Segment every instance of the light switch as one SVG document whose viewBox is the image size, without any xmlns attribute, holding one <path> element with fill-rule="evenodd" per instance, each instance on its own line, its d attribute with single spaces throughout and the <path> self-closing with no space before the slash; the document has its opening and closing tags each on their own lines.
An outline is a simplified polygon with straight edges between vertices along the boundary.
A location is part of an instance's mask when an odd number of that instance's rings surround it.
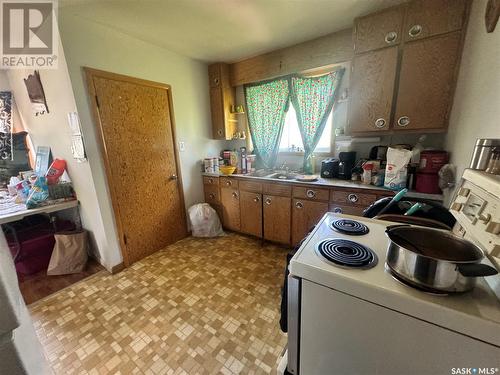
<svg viewBox="0 0 500 375">
<path fill-rule="evenodd" d="M 179 150 L 180 152 L 184 152 L 186 148 L 185 146 L 185 142 L 183 141 L 179 141 Z"/>
</svg>

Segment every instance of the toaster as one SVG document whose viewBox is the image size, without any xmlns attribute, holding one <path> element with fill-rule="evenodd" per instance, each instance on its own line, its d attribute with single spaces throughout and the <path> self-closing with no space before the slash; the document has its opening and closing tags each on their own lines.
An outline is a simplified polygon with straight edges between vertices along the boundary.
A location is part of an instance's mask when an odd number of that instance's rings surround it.
<svg viewBox="0 0 500 375">
<path fill-rule="evenodd" d="M 335 158 L 330 158 L 322 160 L 321 165 L 321 170 L 320 174 L 322 178 L 334 178 L 338 177 L 339 171 L 339 159 Z"/>
</svg>

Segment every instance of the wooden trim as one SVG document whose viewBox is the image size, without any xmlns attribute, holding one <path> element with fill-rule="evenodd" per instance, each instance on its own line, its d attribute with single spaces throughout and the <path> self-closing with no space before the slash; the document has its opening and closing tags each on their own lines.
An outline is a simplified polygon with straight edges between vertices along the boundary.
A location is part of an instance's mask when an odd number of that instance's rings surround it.
<svg viewBox="0 0 500 375">
<path fill-rule="evenodd" d="M 183 220 L 187 223 L 185 208 L 185 203 L 178 149 L 177 145 L 175 119 L 174 117 L 171 85 L 142 79 L 86 67 L 82 67 L 86 78 L 88 98 L 95 126 L 98 133 L 97 140 L 101 152 L 101 156 L 104 166 L 107 181 L 107 185 L 110 192 L 111 200 L 115 219 L 118 238 L 123 259 L 124 267 L 129 266 L 131 262 L 128 256 L 128 252 L 123 250 L 127 249 L 124 239 L 124 233 L 117 198 L 118 194 L 113 186 L 108 183 L 112 180 L 111 170 L 104 135 L 104 131 L 101 121 L 98 106 L 95 86 L 93 81 L 94 77 L 98 77 L 125 82 L 167 90 L 168 104 L 170 116 L 175 160 L 178 178 L 179 196 L 181 202 Z"/>
<path fill-rule="evenodd" d="M 111 267 L 110 272 L 112 274 L 116 274 L 122 271 L 126 268 L 124 262 L 122 262 L 116 265 Z"/>
<path fill-rule="evenodd" d="M 319 68 L 350 61 L 353 56 L 352 33 L 352 29 L 349 28 L 315 39 L 237 62 L 230 65 L 230 78 L 232 86 L 238 86 L 244 84 L 261 81 L 300 72 Z"/>
</svg>

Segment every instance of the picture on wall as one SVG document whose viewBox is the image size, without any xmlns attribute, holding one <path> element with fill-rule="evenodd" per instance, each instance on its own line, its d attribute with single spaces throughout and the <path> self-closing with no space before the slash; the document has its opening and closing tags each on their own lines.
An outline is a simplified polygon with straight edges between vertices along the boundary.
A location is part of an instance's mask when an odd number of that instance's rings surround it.
<svg viewBox="0 0 500 375">
<path fill-rule="evenodd" d="M 8 91 L 0 91 L 0 160 L 12 160 L 12 129 L 13 125 L 12 120 L 12 92 Z"/>
<path fill-rule="evenodd" d="M 26 78 L 24 80 L 33 109 L 35 116 L 41 115 L 49 112 L 47 104 L 43 87 L 41 81 L 39 72 L 35 70 L 33 74 L 31 74 Z"/>
</svg>

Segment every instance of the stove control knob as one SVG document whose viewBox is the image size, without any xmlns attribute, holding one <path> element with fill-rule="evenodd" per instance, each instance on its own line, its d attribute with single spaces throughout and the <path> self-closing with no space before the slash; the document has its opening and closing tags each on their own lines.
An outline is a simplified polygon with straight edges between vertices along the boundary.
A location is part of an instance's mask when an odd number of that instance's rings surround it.
<svg viewBox="0 0 500 375">
<path fill-rule="evenodd" d="M 458 193 L 459 196 L 466 197 L 469 195 L 470 191 L 470 189 L 466 188 L 462 188 L 464 187 L 460 188 L 459 192 Z"/>
<path fill-rule="evenodd" d="M 451 205 L 450 209 L 456 211 L 460 211 L 462 208 L 463 206 L 464 205 L 456 202 Z"/>
<path fill-rule="evenodd" d="M 494 235 L 499 235 L 500 233 L 500 222 L 490 222 L 488 226 L 486 228 L 486 232 L 490 233 Z"/>
</svg>

